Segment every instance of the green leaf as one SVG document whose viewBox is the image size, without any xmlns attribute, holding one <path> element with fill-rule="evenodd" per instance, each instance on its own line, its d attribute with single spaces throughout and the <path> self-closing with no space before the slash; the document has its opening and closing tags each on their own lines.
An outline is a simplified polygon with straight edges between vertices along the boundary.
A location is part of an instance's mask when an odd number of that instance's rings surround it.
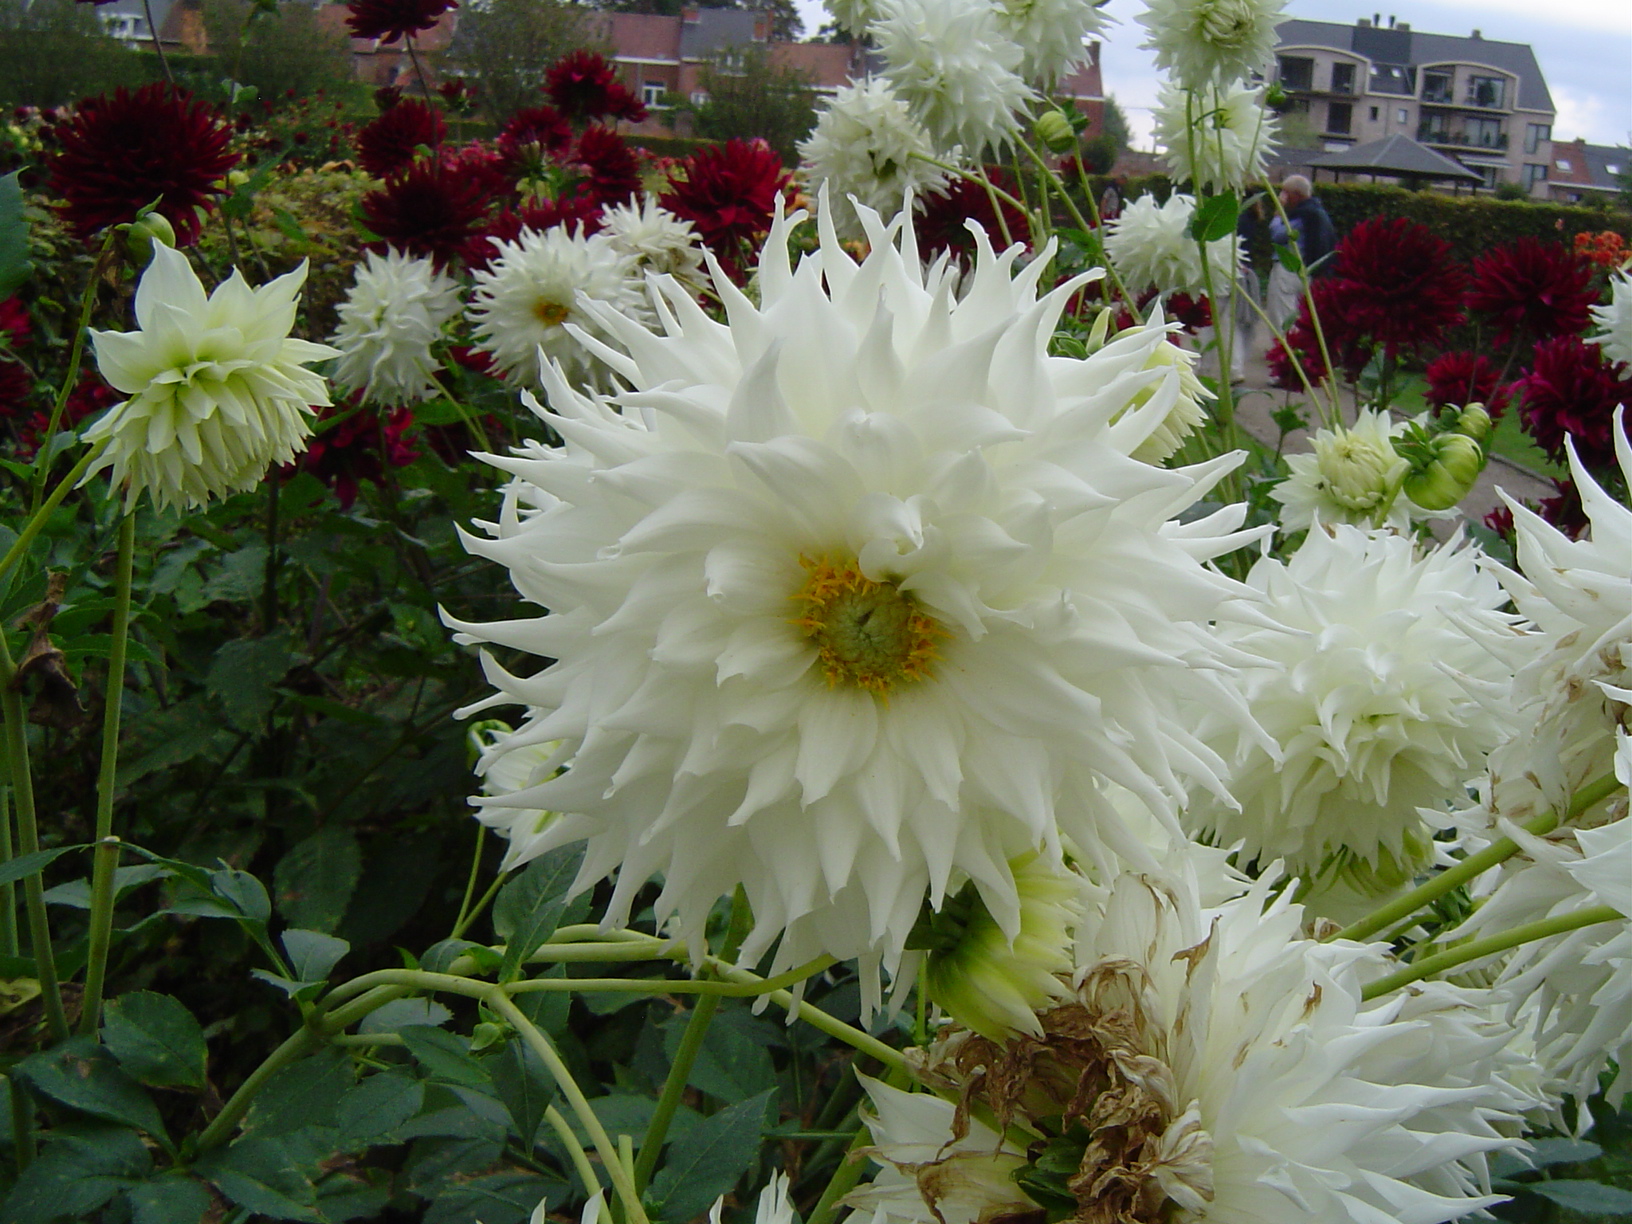
<svg viewBox="0 0 1632 1224">
<path fill-rule="evenodd" d="M 425 1212 L 422 1224 L 470 1224 L 473 1220 L 486 1224 L 523 1224 L 543 1200 L 549 1209 L 561 1205 L 569 1197 L 569 1186 L 562 1179 L 516 1170 L 512 1170 L 450 1181 L 439 1190 Z"/>
<path fill-rule="evenodd" d="M 1288 243 L 1283 245 L 1277 245 L 1272 248 L 1280 265 L 1288 271 L 1295 274 L 1301 272 L 1303 268 L 1303 261 L 1297 243 Z"/>
<path fill-rule="evenodd" d="M 1239 216 L 1239 202 L 1234 192 L 1227 192 L 1220 195 L 1206 197 L 1197 206 L 1191 222 L 1192 236 L 1204 242 L 1216 241 L 1235 232 Z"/>
<path fill-rule="evenodd" d="M 142 1086 L 123 1072 L 111 1056 L 88 1037 L 76 1037 L 22 1061 L 14 1072 L 35 1090 L 65 1106 L 92 1116 L 136 1128 L 168 1142 L 157 1108 Z"/>
<path fill-rule="evenodd" d="M 326 981 L 333 968 L 350 949 L 348 941 L 315 931 L 293 928 L 282 933 L 281 940 L 297 981 L 304 983 L 320 983 Z"/>
<path fill-rule="evenodd" d="M 24 199 L 19 180 L 20 171 L 15 171 L 0 178 L 0 300 L 9 297 L 28 279 L 32 272 L 29 250 L 28 224 L 24 212 Z"/>
<path fill-rule="evenodd" d="M 263 541 L 251 541 L 236 551 L 224 556 L 212 570 L 203 587 L 202 596 L 208 600 L 248 601 L 259 595 L 263 589 L 268 549 Z"/>
<path fill-rule="evenodd" d="M 431 1077 L 448 1083 L 474 1088 L 491 1093 L 493 1084 L 489 1073 L 471 1053 L 465 1039 L 441 1029 L 427 1026 L 409 1026 L 399 1031 L 409 1051 Z"/>
<path fill-rule="evenodd" d="M 66 854 L 87 847 L 83 845 L 72 845 L 39 851 L 16 857 L 0 866 L 0 885 L 12 883 L 40 872 L 52 862 Z"/>
<path fill-rule="evenodd" d="M 354 1082 L 345 1051 L 331 1048 L 284 1068 L 269 1079 L 256 1098 L 244 1123 L 244 1133 L 258 1138 L 277 1137 L 312 1125 L 334 1125 L 339 1103 Z"/>
<path fill-rule="evenodd" d="M 132 1224 L 179 1224 L 183 1221 L 203 1220 L 207 1218 L 212 1199 L 208 1191 L 199 1181 L 185 1175 L 171 1174 L 136 1186 L 127 1191 L 126 1197 L 131 1209 Z"/>
<path fill-rule="evenodd" d="M 326 934 L 332 931 L 340 922 L 361 875 L 361 850 L 354 835 L 344 825 L 332 825 L 321 830 L 293 846 L 277 865 L 274 878 L 279 913 L 295 926 Z"/>
<path fill-rule="evenodd" d="M 209 873 L 211 889 L 231 906 L 244 918 L 252 922 L 264 924 L 271 918 L 271 902 L 264 886 L 257 877 L 247 872 L 225 866 Z"/>
<path fill-rule="evenodd" d="M 1529 1158 L 1534 1167 L 1541 1168 L 1559 1164 L 1584 1162 L 1596 1159 L 1603 1154 L 1603 1150 L 1597 1143 L 1566 1137 L 1550 1137 L 1532 1140 Z"/>
<path fill-rule="evenodd" d="M 10 1224 L 45 1224 L 64 1219 L 87 1219 L 114 1195 L 146 1177 L 152 1169 L 152 1158 L 135 1132 L 120 1128 L 108 1128 L 61 1137 L 50 1141 L 17 1180 L 3 1204 L 0 1217 Z"/>
<path fill-rule="evenodd" d="M 756 1157 L 766 1124 L 767 1107 L 775 1090 L 771 1089 L 723 1110 L 704 1120 L 696 1129 L 672 1142 L 664 1167 L 651 1184 L 650 1194 L 659 1205 L 660 1218 L 675 1224 L 690 1220 L 706 1211 L 718 1196 L 729 1192 Z"/>
<path fill-rule="evenodd" d="M 210 665 L 205 682 L 206 690 L 219 701 L 228 721 L 237 729 L 247 732 L 259 731 L 276 699 L 275 686 L 289 670 L 294 661 L 291 632 L 285 628 L 264 637 L 227 642 L 220 647 Z"/>
<path fill-rule="evenodd" d="M 398 999 L 387 1003 L 376 1009 L 358 1023 L 360 1033 L 388 1033 L 412 1026 L 440 1026 L 452 1018 L 452 1013 L 442 1004 L 426 999 Z"/>
<path fill-rule="evenodd" d="M 774 1042 L 775 1034 L 766 1022 L 743 1008 L 719 1013 L 709 1028 L 688 1080 L 690 1085 L 722 1101 L 739 1101 L 775 1085 L 776 1077 L 768 1047 Z M 671 1062 L 677 1053 L 689 1016 L 673 1016 L 665 1025 L 665 1050 Z"/>
<path fill-rule="evenodd" d="M 553 934 L 562 919 L 567 903 L 566 894 L 576 876 L 583 858 L 584 848 L 581 843 L 554 850 L 532 861 L 519 875 L 500 890 L 493 907 L 493 923 L 496 934 L 507 944 L 499 974 L 500 982 L 514 980 L 528 957 Z"/>
<path fill-rule="evenodd" d="M 311 240 L 299 223 L 298 219 L 289 210 L 273 205 L 272 212 L 274 223 L 284 236 L 297 243 L 309 244 Z"/>
<path fill-rule="evenodd" d="M 116 900 L 127 890 L 161 879 L 168 878 L 172 873 L 169 868 L 154 863 L 147 863 L 118 868 L 114 876 L 114 894 Z M 82 878 L 47 889 L 43 896 L 47 903 L 89 910 L 91 901 L 90 880 Z"/>
<path fill-rule="evenodd" d="M 356 1150 L 384 1141 L 399 1127 L 417 1114 L 424 1104 L 425 1082 L 398 1072 L 386 1072 L 366 1077 L 342 1097 L 336 1110 L 340 1145 L 345 1150 Z"/>
<path fill-rule="evenodd" d="M 1525 1190 L 1575 1211 L 1596 1215 L 1616 1217 L 1632 1217 L 1632 1192 L 1608 1185 L 1586 1180 L 1556 1180 L 1528 1184 Z"/>
<path fill-rule="evenodd" d="M 256 1138 L 243 1140 L 227 1148 L 213 1151 L 200 1158 L 193 1167 L 234 1203 L 253 1213 L 279 1220 L 292 1220 L 315 1224 L 323 1224 L 322 1218 L 315 1209 L 316 1193 L 313 1181 L 295 1165 L 285 1147 L 275 1139 Z"/>
<path fill-rule="evenodd" d="M 527 1042 L 517 1038 L 508 1042 L 493 1060 L 493 1079 L 499 1098 L 508 1110 L 518 1133 L 522 1150 L 530 1151 L 534 1145 L 540 1124 L 553 1095 L 554 1082 L 542 1060 Z"/>
<path fill-rule="evenodd" d="M 124 994 L 107 1005 L 102 1032 L 103 1041 L 124 1070 L 149 1086 L 203 1088 L 207 1051 L 202 1028 L 187 1008 L 171 996 L 143 991 Z"/>
</svg>

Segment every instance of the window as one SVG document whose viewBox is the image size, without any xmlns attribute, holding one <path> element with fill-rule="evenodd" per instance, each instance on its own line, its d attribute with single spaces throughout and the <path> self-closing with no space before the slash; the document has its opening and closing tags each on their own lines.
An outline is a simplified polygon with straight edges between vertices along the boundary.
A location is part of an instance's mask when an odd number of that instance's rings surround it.
<svg viewBox="0 0 1632 1224">
<path fill-rule="evenodd" d="M 1555 162 L 1556 167 L 1561 171 L 1568 173 L 1573 173 L 1572 166 L 1570 160 L 1558 159 Z"/>
<path fill-rule="evenodd" d="M 1399 124 L 1407 124 L 1409 121 L 1409 110 L 1406 108 L 1398 108 L 1397 111 L 1396 119 Z"/>
<path fill-rule="evenodd" d="M 642 101 L 647 107 L 654 108 L 660 106 L 666 89 L 664 82 L 647 80 L 642 83 Z"/>
<path fill-rule="evenodd" d="M 1527 124 L 1524 151 L 1528 154 L 1535 154 L 1541 144 L 1550 141 L 1551 127 L 1546 124 Z"/>
<path fill-rule="evenodd" d="M 1451 74 L 1444 72 L 1424 72 L 1422 97 L 1425 102 L 1449 103 L 1453 99 L 1453 86 Z"/>
<path fill-rule="evenodd" d="M 1327 132 L 1338 134 L 1347 134 L 1351 132 L 1352 116 L 1352 104 L 1333 102 L 1328 104 Z"/>
<path fill-rule="evenodd" d="M 1506 80 L 1499 78 L 1475 76 L 1468 79 L 1465 100 L 1467 105 L 1485 108 L 1500 108 L 1504 106 Z"/>
<path fill-rule="evenodd" d="M 1546 182 L 1548 175 L 1548 167 L 1544 164 L 1525 164 L 1525 184 L 1527 189 L 1533 189 L 1538 182 Z"/>
<path fill-rule="evenodd" d="M 1313 88 L 1313 76 L 1314 62 L 1311 58 L 1289 57 L 1279 57 L 1279 81 L 1286 89 L 1295 89 L 1308 90 Z"/>
<path fill-rule="evenodd" d="M 1380 112 L 1379 107 L 1371 106 L 1369 109 L 1369 120 L 1376 123 L 1379 119 Z"/>
<path fill-rule="evenodd" d="M 1464 121 L 1464 133 L 1466 144 L 1470 147 L 1489 149 L 1506 149 L 1507 139 L 1501 128 L 1501 121 L 1497 119 L 1483 119 L 1469 118 Z"/>
<path fill-rule="evenodd" d="M 691 93 L 690 98 L 692 105 L 697 106 L 705 105 L 709 100 L 709 94 L 703 90 L 696 90 Z"/>
<path fill-rule="evenodd" d="M 1354 94 L 1355 65 L 1348 63 L 1334 63 L 1332 67 L 1332 79 L 1331 92 L 1341 94 Z"/>
<path fill-rule="evenodd" d="M 1616 163 L 1606 163 L 1605 168 L 1607 174 L 1613 177 L 1621 175 L 1621 166 Z"/>
</svg>

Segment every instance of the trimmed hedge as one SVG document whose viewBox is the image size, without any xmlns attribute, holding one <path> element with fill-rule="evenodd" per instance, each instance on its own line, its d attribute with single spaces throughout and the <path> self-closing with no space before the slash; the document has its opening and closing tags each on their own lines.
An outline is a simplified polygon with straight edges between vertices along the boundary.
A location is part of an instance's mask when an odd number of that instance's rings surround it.
<svg viewBox="0 0 1632 1224">
<path fill-rule="evenodd" d="M 629 134 L 626 138 L 630 145 L 643 150 L 655 157 L 685 158 L 701 147 L 721 143 L 714 140 L 698 137 L 661 136 L 657 135 Z"/>
</svg>

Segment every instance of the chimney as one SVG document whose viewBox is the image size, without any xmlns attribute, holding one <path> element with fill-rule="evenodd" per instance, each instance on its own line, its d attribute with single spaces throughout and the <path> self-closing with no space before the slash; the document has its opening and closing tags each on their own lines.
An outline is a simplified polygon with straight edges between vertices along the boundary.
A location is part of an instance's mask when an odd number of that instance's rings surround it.
<svg viewBox="0 0 1632 1224">
<path fill-rule="evenodd" d="M 1475 40 L 1480 40 L 1482 36 L 1481 30 L 1476 28 L 1472 32 L 1471 38 Z"/>
<path fill-rule="evenodd" d="M 1408 32 L 1412 29 L 1409 23 L 1402 21 L 1396 27 L 1399 32 Z"/>
<path fill-rule="evenodd" d="M 1372 20 L 1372 25 L 1379 27 L 1382 25 L 1381 15 L 1374 13 Z"/>
<path fill-rule="evenodd" d="M 1371 22 L 1369 18 L 1362 17 L 1357 20 L 1357 26 L 1360 28 L 1370 28 Z"/>
</svg>

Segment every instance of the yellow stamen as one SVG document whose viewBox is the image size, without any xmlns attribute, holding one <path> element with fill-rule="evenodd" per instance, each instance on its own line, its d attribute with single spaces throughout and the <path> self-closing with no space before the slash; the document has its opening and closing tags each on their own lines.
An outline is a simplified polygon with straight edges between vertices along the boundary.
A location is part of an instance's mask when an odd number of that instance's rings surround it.
<svg viewBox="0 0 1632 1224">
<path fill-rule="evenodd" d="M 895 583 L 874 581 L 862 574 L 854 560 L 800 557 L 807 576 L 804 586 L 790 598 L 803 606 L 803 615 L 790 619 L 815 646 L 828 686 L 853 685 L 886 700 L 894 687 L 928 678 L 939 655 L 935 643 L 948 632 L 936 619 L 921 610 L 911 593 L 901 591 Z"/>
<path fill-rule="evenodd" d="M 570 312 L 568 307 L 553 301 L 541 299 L 534 306 L 534 313 L 547 328 L 562 324 L 568 319 Z"/>
</svg>

